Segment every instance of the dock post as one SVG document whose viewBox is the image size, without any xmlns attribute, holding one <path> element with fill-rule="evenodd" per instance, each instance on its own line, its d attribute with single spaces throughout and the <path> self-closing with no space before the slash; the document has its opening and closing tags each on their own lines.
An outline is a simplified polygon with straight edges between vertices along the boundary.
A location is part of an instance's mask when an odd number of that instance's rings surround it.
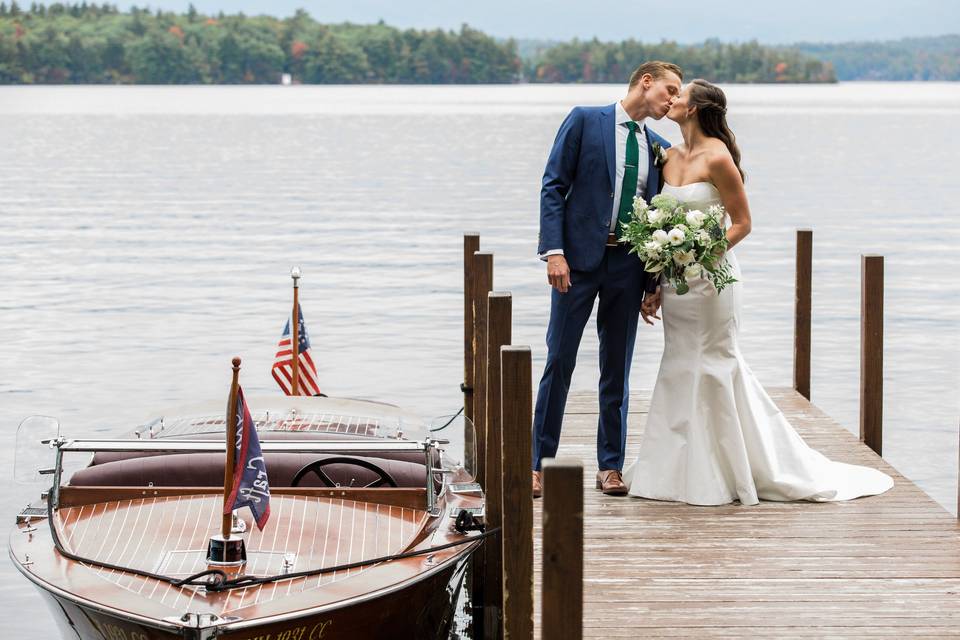
<svg viewBox="0 0 960 640">
<path fill-rule="evenodd" d="M 580 460 L 546 459 L 543 465 L 543 500 L 541 637 L 553 640 L 581 640 L 583 635 L 583 467 Z"/>
<path fill-rule="evenodd" d="M 476 442 L 477 468 L 476 481 L 486 488 L 484 463 L 486 456 L 487 382 L 486 372 L 487 366 L 487 329 L 488 296 L 492 289 L 493 279 L 493 254 L 488 252 L 474 252 L 473 310 L 474 364 L 473 422 L 475 427 Z"/>
<path fill-rule="evenodd" d="M 861 297 L 861 360 L 860 383 L 860 411 L 859 415 L 860 439 L 879 455 L 882 455 L 883 371 L 883 332 L 884 258 L 879 255 L 861 255 L 862 286 Z"/>
<path fill-rule="evenodd" d="M 531 357 L 530 347 L 506 346 L 501 349 L 501 386 L 503 439 L 502 448 L 503 480 L 503 510 L 512 516 L 504 519 L 501 535 L 504 567 L 503 580 L 504 640 L 533 640 L 533 513 L 531 475 L 532 402 Z"/>
<path fill-rule="evenodd" d="M 808 400 L 811 396 L 810 386 L 811 370 L 811 314 L 812 292 L 812 229 L 798 229 L 796 233 L 795 310 L 793 388 Z"/>
<path fill-rule="evenodd" d="M 493 276 L 493 253 L 476 251 L 473 256 L 473 279 L 471 284 L 473 329 L 472 334 L 473 374 L 473 417 L 475 443 L 475 481 L 486 489 L 485 471 L 486 441 L 487 396 L 486 360 L 488 295 L 492 288 Z M 470 573 L 471 595 L 474 629 L 477 638 L 484 638 L 484 619 L 486 607 L 485 584 L 485 555 L 482 549 L 472 557 Z"/>
<path fill-rule="evenodd" d="M 507 292 L 490 292 L 488 300 L 487 365 L 487 399 L 485 480 L 486 524 L 488 528 L 500 527 L 503 523 L 502 460 L 502 419 L 500 351 L 502 346 L 509 345 L 512 339 L 512 295 Z M 502 597 L 503 553 L 499 538 L 484 546 L 485 572 L 484 588 L 485 608 L 484 630 L 487 640 L 498 640 L 503 636 Z"/>
<path fill-rule="evenodd" d="M 464 380 L 461 387 L 464 397 L 464 416 L 472 421 L 474 416 L 473 405 L 473 383 L 474 367 L 473 344 L 473 296 L 472 292 L 474 253 L 479 250 L 480 238 L 478 234 L 469 233 L 464 235 Z"/>
</svg>

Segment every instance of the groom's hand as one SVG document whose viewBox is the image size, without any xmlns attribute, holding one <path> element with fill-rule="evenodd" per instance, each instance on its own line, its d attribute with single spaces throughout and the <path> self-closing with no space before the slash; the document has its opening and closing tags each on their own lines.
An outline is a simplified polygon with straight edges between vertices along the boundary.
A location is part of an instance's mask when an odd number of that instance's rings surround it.
<svg viewBox="0 0 960 640">
<path fill-rule="evenodd" d="M 570 276 L 570 270 L 564 255 L 552 255 L 547 258 L 547 267 L 548 283 L 560 293 L 566 293 L 571 285 Z"/>
<path fill-rule="evenodd" d="M 661 291 L 659 285 L 654 293 L 646 293 L 641 305 L 641 316 L 645 323 L 652 325 L 656 324 L 650 319 L 653 318 L 659 320 L 660 318 L 657 313 L 660 307 L 661 299 Z"/>
</svg>

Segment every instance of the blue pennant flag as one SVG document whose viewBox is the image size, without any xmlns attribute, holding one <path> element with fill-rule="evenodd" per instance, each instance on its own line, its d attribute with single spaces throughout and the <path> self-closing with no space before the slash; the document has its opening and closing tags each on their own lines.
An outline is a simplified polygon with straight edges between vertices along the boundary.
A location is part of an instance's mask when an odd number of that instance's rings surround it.
<svg viewBox="0 0 960 640">
<path fill-rule="evenodd" d="M 234 483 L 229 496 L 224 505 L 224 516 L 245 506 L 250 508 L 259 529 L 262 531 L 270 515 L 270 492 L 266 467 L 255 426 L 244 399 L 243 391 L 238 385 L 236 414 L 237 426 L 235 449 Z"/>
</svg>

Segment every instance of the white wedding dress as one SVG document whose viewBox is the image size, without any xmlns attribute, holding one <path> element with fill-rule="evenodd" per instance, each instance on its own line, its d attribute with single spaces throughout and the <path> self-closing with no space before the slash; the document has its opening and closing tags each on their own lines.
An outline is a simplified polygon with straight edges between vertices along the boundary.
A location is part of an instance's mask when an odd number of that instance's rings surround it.
<svg viewBox="0 0 960 640">
<path fill-rule="evenodd" d="M 745 505 L 757 504 L 760 500 L 789 501 L 794 500 L 833 501 L 883 493 L 893 486 L 893 479 L 878 470 L 831 461 L 805 443 L 763 389 L 746 364 L 738 347 L 741 283 L 730 284 L 719 294 L 708 280 L 698 278 L 690 282 L 690 292 L 680 296 L 668 283 L 662 286 L 662 315 L 665 343 L 639 456 L 622 474 L 632 496 L 702 505 L 722 505 L 738 500 Z M 689 207 L 704 210 L 720 201 L 719 192 L 711 182 L 699 182 L 677 187 L 666 184 L 662 192 L 672 195 Z M 738 281 L 741 275 L 735 256 L 731 250 L 725 255 Z"/>
</svg>

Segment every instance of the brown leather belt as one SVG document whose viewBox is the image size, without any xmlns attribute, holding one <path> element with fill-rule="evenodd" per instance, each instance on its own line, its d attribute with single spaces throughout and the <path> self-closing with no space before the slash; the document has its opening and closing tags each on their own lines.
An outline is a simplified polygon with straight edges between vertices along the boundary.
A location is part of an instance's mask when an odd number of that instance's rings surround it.
<svg viewBox="0 0 960 640">
<path fill-rule="evenodd" d="M 614 233 L 610 233 L 607 238 L 606 247 L 615 247 L 620 245 Z"/>
</svg>

